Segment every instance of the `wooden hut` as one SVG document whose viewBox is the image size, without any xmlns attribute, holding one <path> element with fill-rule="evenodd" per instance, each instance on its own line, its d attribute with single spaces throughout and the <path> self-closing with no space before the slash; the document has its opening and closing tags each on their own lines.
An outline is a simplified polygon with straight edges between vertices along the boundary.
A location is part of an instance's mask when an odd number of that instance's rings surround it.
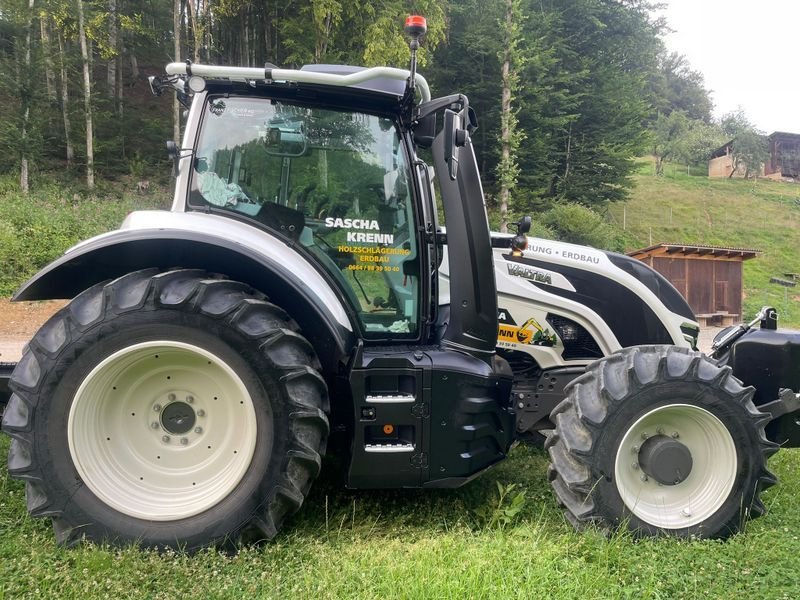
<svg viewBox="0 0 800 600">
<path fill-rule="evenodd" d="M 688 302 L 701 326 L 710 325 L 719 325 L 726 326 L 739 321 L 742 313 L 742 283 L 743 261 L 756 257 L 760 250 L 737 248 L 663 243 L 627 253 L 631 256 L 645 262 L 668 279 Z"/>
<path fill-rule="evenodd" d="M 796 134 L 776 131 L 768 137 L 769 151 L 770 157 L 765 166 L 765 172 L 766 176 L 774 178 L 797 178 L 800 174 L 800 134 Z"/>
</svg>

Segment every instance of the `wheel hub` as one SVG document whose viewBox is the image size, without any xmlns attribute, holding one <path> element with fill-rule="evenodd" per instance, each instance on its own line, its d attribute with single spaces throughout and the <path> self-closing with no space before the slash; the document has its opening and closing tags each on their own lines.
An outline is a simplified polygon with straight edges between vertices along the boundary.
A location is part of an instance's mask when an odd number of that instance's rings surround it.
<svg viewBox="0 0 800 600">
<path fill-rule="evenodd" d="M 75 393 L 68 422 L 70 452 L 75 467 L 85 484 L 102 502 L 126 515 L 151 521 L 169 521 L 193 516 L 209 509 L 228 497 L 245 475 L 255 451 L 257 432 L 257 419 L 251 396 L 239 374 L 222 359 L 201 347 L 174 340 L 153 340 L 122 348 L 96 365 Z"/>
<path fill-rule="evenodd" d="M 192 407 L 187 403 L 180 401 L 169 403 L 162 411 L 160 417 L 161 426 L 168 432 L 174 435 L 181 435 L 191 431 L 195 424 L 197 419 L 196 415 Z"/>
<path fill-rule="evenodd" d="M 687 479 L 691 472 L 693 464 L 692 454 L 688 447 L 676 439 L 663 435 L 656 435 L 649 438 L 642 443 L 638 456 L 639 465 L 645 474 L 663 485 L 678 485 Z"/>
<path fill-rule="evenodd" d="M 714 515 L 726 501 L 735 483 L 738 465 L 736 445 L 726 425 L 715 415 L 701 406 L 679 403 L 656 406 L 632 423 L 622 435 L 616 456 L 614 472 L 617 490 L 627 509 L 636 517 L 652 526 L 672 530 L 695 526 Z"/>
</svg>

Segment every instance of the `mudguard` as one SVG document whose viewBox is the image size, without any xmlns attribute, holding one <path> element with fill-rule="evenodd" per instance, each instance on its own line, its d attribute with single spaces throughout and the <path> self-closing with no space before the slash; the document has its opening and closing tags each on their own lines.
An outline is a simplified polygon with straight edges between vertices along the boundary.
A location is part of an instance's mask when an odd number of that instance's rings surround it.
<svg viewBox="0 0 800 600">
<path fill-rule="evenodd" d="M 323 365 L 333 364 L 346 355 L 353 344 L 352 315 L 332 284 L 298 251 L 295 244 L 235 220 L 210 214 L 157 211 L 141 211 L 130 214 L 119 230 L 96 236 L 73 247 L 30 279 L 15 294 L 12 300 L 31 300 L 71 298 L 94 284 L 143 268 L 199 268 L 246 283 L 263 292 L 274 302 L 289 312 L 315 347 Z"/>
</svg>

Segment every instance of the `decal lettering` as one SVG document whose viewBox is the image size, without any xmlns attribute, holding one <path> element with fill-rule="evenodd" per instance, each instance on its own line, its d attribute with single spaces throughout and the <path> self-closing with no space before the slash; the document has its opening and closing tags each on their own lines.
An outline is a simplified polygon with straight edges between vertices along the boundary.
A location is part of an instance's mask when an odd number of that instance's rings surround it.
<svg viewBox="0 0 800 600">
<path fill-rule="evenodd" d="M 347 265 L 347 270 L 354 271 L 392 272 L 399 273 L 401 269 L 399 265 L 393 265 L 389 264 L 394 257 L 402 257 L 407 256 L 412 252 L 407 248 L 399 248 L 383 246 L 363 246 L 339 244 L 336 249 L 340 256 L 355 259 L 356 263 Z M 364 235 L 381 235 L 379 234 L 361 234 Z"/>
<path fill-rule="evenodd" d="M 498 345 L 508 347 L 512 347 L 520 344 L 549 347 L 554 347 L 557 343 L 557 337 L 548 329 L 543 328 L 534 318 L 530 318 L 520 327 L 505 324 L 501 322 L 498 327 Z"/>
<path fill-rule="evenodd" d="M 381 231 L 377 220 L 365 219 L 339 218 L 329 217 L 325 219 L 325 226 L 330 228 L 356 230 L 358 231 L 347 231 L 346 241 L 349 243 L 353 242 L 358 243 L 389 244 L 394 244 L 394 235 L 389 233 L 367 233 L 357 230 Z"/>
<path fill-rule="evenodd" d="M 394 240 L 393 234 L 370 233 L 358 232 L 351 232 L 347 232 L 347 242 L 381 243 L 392 244 Z"/>
<path fill-rule="evenodd" d="M 372 230 L 379 231 L 380 229 L 377 220 L 344 218 L 346 219 L 329 217 L 325 219 L 325 226 L 329 228 L 340 228 L 368 230 Z"/>
<path fill-rule="evenodd" d="M 589 255 L 581 254 L 576 252 L 568 251 L 564 251 L 562 256 L 567 259 L 596 264 L 600 264 L 600 260 L 598 257 Z"/>
<path fill-rule="evenodd" d="M 515 321 L 508 310 L 503 308 L 498 308 L 498 322 L 509 325 L 516 325 Z"/>
<path fill-rule="evenodd" d="M 517 263 L 507 263 L 508 273 L 511 275 L 528 279 L 535 282 L 550 285 L 552 285 L 552 279 L 550 274 L 541 272 L 528 266 Z"/>
</svg>

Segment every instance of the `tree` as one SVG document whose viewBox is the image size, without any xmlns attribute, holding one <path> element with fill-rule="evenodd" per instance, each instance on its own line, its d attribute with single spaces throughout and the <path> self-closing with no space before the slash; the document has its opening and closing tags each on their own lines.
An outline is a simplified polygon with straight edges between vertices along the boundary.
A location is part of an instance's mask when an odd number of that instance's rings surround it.
<svg viewBox="0 0 800 600">
<path fill-rule="evenodd" d="M 176 63 L 181 61 L 181 38 L 180 34 L 181 30 L 182 3 L 181 0 L 175 0 L 173 11 L 173 24 L 174 52 L 173 59 Z M 181 107 L 176 95 L 173 99 L 173 141 L 180 145 L 181 131 L 181 125 L 180 121 Z"/>
<path fill-rule="evenodd" d="M 652 151 L 655 158 L 655 174 L 661 176 L 664 172 L 664 162 L 682 153 L 682 146 L 690 121 L 683 111 L 675 110 L 667 115 L 659 114 L 651 130 L 653 142 Z"/>
<path fill-rule="evenodd" d="M 516 112 L 512 107 L 512 97 L 519 85 L 519 70 L 523 61 L 521 55 L 519 46 L 521 29 L 520 0 L 505 0 L 505 17 L 502 28 L 504 49 L 502 55 L 501 131 L 501 158 L 497 168 L 500 189 L 499 193 L 500 231 L 504 233 L 508 232 L 508 213 L 511 190 L 517 183 L 519 168 L 516 155 L 523 136 L 519 130 Z"/>
<path fill-rule="evenodd" d="M 32 88 L 31 73 L 32 32 L 34 0 L 28 0 L 28 10 L 26 16 L 26 39 L 24 51 L 25 55 L 22 74 L 20 78 L 23 116 L 22 124 L 21 139 L 22 150 L 20 172 L 20 186 L 22 191 L 27 194 L 29 190 L 28 131 L 30 117 Z"/>
<path fill-rule="evenodd" d="M 669 53 L 662 47 L 658 57 L 657 70 L 652 73 L 650 80 L 650 92 L 652 96 L 652 102 L 657 115 L 664 114 L 668 115 L 675 110 L 681 111 L 690 119 L 711 123 L 711 116 L 713 105 L 702 74 L 691 68 L 687 58 L 675 52 Z"/>
<path fill-rule="evenodd" d="M 759 175 L 763 164 L 768 160 L 769 156 L 767 140 L 764 134 L 754 127 L 742 109 L 723 115 L 719 125 L 725 134 L 733 139 L 732 152 L 732 170 L 729 177 L 733 177 L 736 172 L 745 169 L 745 178 Z"/>
<path fill-rule="evenodd" d="M 707 163 L 713 151 L 726 142 L 726 136 L 717 123 L 707 123 L 701 120 L 689 119 L 676 155 L 676 159 L 687 165 L 698 165 Z"/>
<path fill-rule="evenodd" d="M 88 49 L 85 25 L 84 8 L 83 0 L 77 0 L 79 32 L 79 40 L 80 44 L 83 69 L 83 82 L 86 135 L 86 178 L 87 186 L 90 190 L 94 188 L 95 182 L 94 173 L 93 126 L 92 115 L 91 92 L 92 88 L 90 70 L 90 58 Z"/>
</svg>

